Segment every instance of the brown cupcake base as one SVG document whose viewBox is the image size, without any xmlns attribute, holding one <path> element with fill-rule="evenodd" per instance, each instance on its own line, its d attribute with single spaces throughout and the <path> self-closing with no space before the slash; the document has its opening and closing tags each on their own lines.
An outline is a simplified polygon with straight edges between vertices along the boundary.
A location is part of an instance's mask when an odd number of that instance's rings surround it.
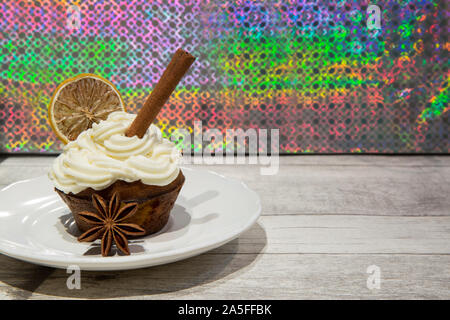
<svg viewBox="0 0 450 320">
<path fill-rule="evenodd" d="M 145 236 L 160 231 L 167 223 L 172 209 L 185 180 L 184 176 L 180 170 L 179 176 L 173 182 L 166 186 L 154 186 L 146 185 L 139 181 L 129 183 L 124 181 L 118 180 L 109 187 L 105 189 L 97 191 L 90 188 L 86 189 L 79 193 L 75 194 L 71 193 L 67 194 L 55 188 L 56 191 L 63 200 L 68 206 L 80 231 L 84 232 L 93 227 L 79 218 L 79 213 L 83 211 L 96 212 L 91 198 L 94 193 L 100 195 L 108 202 L 114 192 L 118 193 L 122 203 L 127 203 L 134 202 L 138 203 L 138 210 L 133 216 L 125 220 L 126 223 L 134 223 L 142 227 L 146 231 Z"/>
</svg>

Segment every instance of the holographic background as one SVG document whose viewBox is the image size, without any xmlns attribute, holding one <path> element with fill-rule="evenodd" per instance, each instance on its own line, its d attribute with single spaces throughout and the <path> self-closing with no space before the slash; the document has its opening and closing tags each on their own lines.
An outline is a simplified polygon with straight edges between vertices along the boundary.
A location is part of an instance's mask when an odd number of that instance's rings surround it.
<svg viewBox="0 0 450 320">
<path fill-rule="evenodd" d="M 446 1 L 272 1 L 43 1 L 0 1 L 0 152 L 60 152 L 62 147 L 47 123 L 47 105 L 56 86 L 66 78 L 85 72 L 96 73 L 110 80 L 119 88 L 129 111 L 136 112 L 159 78 L 175 50 L 181 47 L 193 53 L 198 59 L 160 114 L 158 121 L 167 137 L 176 127 L 191 128 L 194 120 L 203 120 L 203 128 L 280 128 L 280 153 L 418 153 L 422 152 L 449 153 L 449 85 L 448 54 L 449 50 Z M 381 30 L 368 30 L 366 8 L 370 3 L 381 7 Z M 77 4 L 81 12 L 80 29 L 70 29 L 67 23 L 71 16 L 68 7 Z"/>
</svg>

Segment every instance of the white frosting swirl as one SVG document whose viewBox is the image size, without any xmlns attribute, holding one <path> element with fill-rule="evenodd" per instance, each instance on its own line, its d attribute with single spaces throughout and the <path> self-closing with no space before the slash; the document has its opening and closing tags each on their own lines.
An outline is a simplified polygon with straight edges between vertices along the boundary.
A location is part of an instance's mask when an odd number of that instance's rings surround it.
<svg viewBox="0 0 450 320">
<path fill-rule="evenodd" d="M 66 193 L 77 193 L 89 187 L 95 190 L 105 189 L 119 179 L 128 182 L 140 180 L 143 184 L 162 186 L 169 184 L 178 176 L 180 170 L 179 165 L 181 158 L 181 153 L 172 142 L 163 138 L 161 132 L 156 126 L 152 125 L 141 139 L 136 136 L 126 137 L 124 133 L 134 119 L 136 115 L 119 111 L 110 114 L 106 120 L 93 124 L 92 128 L 81 133 L 76 140 L 69 143 L 64 147 L 63 153 L 56 158 L 49 173 L 49 177 L 53 182 L 56 188 Z"/>
</svg>

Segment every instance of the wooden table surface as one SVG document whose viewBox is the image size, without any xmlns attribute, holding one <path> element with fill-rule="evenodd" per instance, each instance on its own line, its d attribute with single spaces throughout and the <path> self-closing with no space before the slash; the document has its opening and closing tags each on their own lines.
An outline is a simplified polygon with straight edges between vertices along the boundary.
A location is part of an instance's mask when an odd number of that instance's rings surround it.
<svg viewBox="0 0 450 320">
<path fill-rule="evenodd" d="M 290 156 L 281 158 L 279 173 L 272 176 L 261 176 L 257 165 L 227 165 L 203 166 L 227 176 L 241 179 L 258 192 L 262 200 L 262 215 L 256 224 L 239 238 L 215 250 L 180 262 L 138 270 L 114 272 L 81 272 L 81 290 L 69 290 L 66 285 L 67 275 L 65 271 L 31 264 L 0 255 L 0 299 L 116 298 L 149 299 L 336 299 L 399 299 L 403 298 L 450 299 L 450 156 Z M 46 174 L 54 157 L 17 156 L 0 158 L 0 188 L 16 181 Z M 379 267 L 381 281 L 379 289 L 369 289 L 367 268 L 373 265 Z"/>
</svg>

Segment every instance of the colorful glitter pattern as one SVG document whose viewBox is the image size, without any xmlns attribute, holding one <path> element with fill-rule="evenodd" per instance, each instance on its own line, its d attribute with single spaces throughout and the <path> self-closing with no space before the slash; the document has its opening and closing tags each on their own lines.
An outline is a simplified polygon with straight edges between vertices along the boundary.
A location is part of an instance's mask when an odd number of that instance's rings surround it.
<svg viewBox="0 0 450 320">
<path fill-rule="evenodd" d="M 87 1 L 40 1 L 2 1 L 0 27 L 0 152 L 60 152 L 62 147 L 47 123 L 47 105 L 56 86 L 67 78 L 83 72 L 96 73 L 112 81 L 120 90 L 129 111 L 136 112 L 154 86 L 175 50 L 181 46 L 199 58 L 160 114 L 158 121 L 167 137 L 176 127 L 192 129 L 194 120 L 202 120 L 205 128 L 280 128 L 280 153 L 336 153 L 347 152 L 384 153 L 449 152 L 449 91 L 447 9 L 445 1 L 355 1 Z M 366 8 L 371 4 L 379 4 L 381 15 L 381 29 L 368 30 Z M 80 28 L 71 29 L 67 24 L 73 16 L 68 9 L 74 3 L 81 11 Z"/>
</svg>

